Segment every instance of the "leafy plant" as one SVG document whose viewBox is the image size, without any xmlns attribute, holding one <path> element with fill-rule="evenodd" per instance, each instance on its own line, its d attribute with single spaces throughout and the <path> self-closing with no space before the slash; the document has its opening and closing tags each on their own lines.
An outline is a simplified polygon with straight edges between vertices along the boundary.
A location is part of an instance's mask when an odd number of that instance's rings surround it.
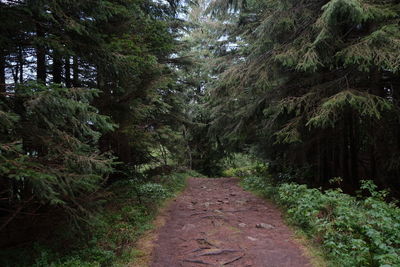
<svg viewBox="0 0 400 267">
<path fill-rule="evenodd" d="M 276 186 L 267 179 L 253 176 L 244 179 L 243 184 L 246 189 L 257 191 L 268 197 L 272 198 L 285 209 L 288 221 L 292 224 L 300 228 L 313 240 L 322 246 L 328 258 L 332 261 L 332 265 L 343 266 L 400 266 L 400 210 L 394 203 L 386 203 L 384 200 L 387 195 L 387 191 L 378 191 L 372 181 L 363 181 L 361 188 L 371 195 L 361 199 L 342 193 L 340 189 L 333 189 L 323 192 L 318 189 L 313 189 L 294 183 L 284 183 Z"/>
</svg>

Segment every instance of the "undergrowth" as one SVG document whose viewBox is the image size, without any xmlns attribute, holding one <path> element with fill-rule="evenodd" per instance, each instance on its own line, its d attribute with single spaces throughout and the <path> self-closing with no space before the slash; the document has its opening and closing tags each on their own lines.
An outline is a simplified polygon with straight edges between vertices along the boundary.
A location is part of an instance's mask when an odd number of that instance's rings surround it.
<svg viewBox="0 0 400 267">
<path fill-rule="evenodd" d="M 257 174 L 262 174 L 266 173 L 267 169 L 266 164 L 258 161 L 257 159 L 249 155 L 241 153 L 235 153 L 223 159 L 220 164 L 223 170 L 221 174 L 224 177 L 244 177 Z"/>
<path fill-rule="evenodd" d="M 200 177 L 203 176 L 193 171 L 171 173 L 167 175 L 153 177 L 151 181 L 141 182 L 134 179 L 117 182 L 108 189 L 109 197 L 104 202 L 102 209 L 97 213 L 88 218 L 82 233 L 67 227 L 60 227 L 57 236 L 49 242 L 41 241 L 25 248 L 2 250 L 0 254 L 0 266 L 9 267 L 13 266 L 54 267 L 77 267 L 124 266 L 135 258 L 135 243 L 142 234 L 153 227 L 152 222 L 157 212 L 158 207 L 168 198 L 175 196 L 175 194 L 184 189 L 186 177 Z"/>
<path fill-rule="evenodd" d="M 387 203 L 385 199 L 387 192 L 377 190 L 376 186 L 370 181 L 362 181 L 361 192 L 368 197 L 355 197 L 345 194 L 339 189 L 334 189 L 323 191 L 294 183 L 274 184 L 270 179 L 254 176 L 250 176 L 243 179 L 242 183 L 245 189 L 257 192 L 273 200 L 285 210 L 288 222 L 293 225 L 300 228 L 309 238 L 322 247 L 325 254 L 332 266 L 342 266 L 346 267 L 361 266 L 378 266 L 383 267 L 400 266 L 400 209 L 393 203 Z"/>
</svg>

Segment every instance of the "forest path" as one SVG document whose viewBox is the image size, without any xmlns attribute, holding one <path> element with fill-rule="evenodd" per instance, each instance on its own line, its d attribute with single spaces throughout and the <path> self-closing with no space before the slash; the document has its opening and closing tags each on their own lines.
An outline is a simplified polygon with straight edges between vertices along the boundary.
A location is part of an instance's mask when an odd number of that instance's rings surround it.
<svg viewBox="0 0 400 267">
<path fill-rule="evenodd" d="M 302 247 L 294 241 L 293 233 L 284 223 L 280 211 L 272 204 L 263 200 L 244 190 L 237 185 L 238 180 L 233 178 L 221 178 L 217 179 L 201 178 L 189 178 L 188 186 L 184 193 L 180 196 L 168 207 L 166 223 L 158 231 L 158 238 L 155 242 L 153 253 L 151 267 L 169 267 L 224 266 L 283 267 L 312 266 L 309 259 L 305 256 Z"/>
</svg>

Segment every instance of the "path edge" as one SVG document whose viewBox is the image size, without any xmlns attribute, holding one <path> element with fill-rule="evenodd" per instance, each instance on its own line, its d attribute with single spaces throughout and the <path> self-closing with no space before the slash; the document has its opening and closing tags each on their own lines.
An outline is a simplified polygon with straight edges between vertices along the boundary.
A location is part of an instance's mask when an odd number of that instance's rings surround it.
<svg viewBox="0 0 400 267">
<path fill-rule="evenodd" d="M 131 262 L 125 266 L 132 267 L 148 267 L 151 265 L 153 257 L 153 253 L 157 239 L 158 239 L 159 231 L 166 223 L 170 215 L 170 207 L 185 191 L 187 187 L 187 181 L 192 177 L 187 177 L 185 183 L 185 187 L 180 191 L 175 194 L 175 196 L 163 202 L 157 212 L 157 215 L 151 223 L 153 228 L 143 233 L 140 238 L 136 242 L 134 248 L 135 252 L 134 257 Z"/>
<path fill-rule="evenodd" d="M 248 190 L 243 187 L 242 178 L 238 177 L 238 186 L 242 188 L 245 191 L 249 192 L 258 197 L 264 201 L 267 201 L 273 204 L 278 211 L 282 214 L 283 221 L 293 234 L 292 241 L 298 245 L 301 250 L 303 255 L 308 258 L 310 262 L 313 267 L 326 267 L 331 266 L 330 262 L 325 258 L 322 249 L 315 245 L 311 240 L 307 238 L 303 231 L 299 228 L 289 223 L 287 219 L 287 212 L 279 205 L 272 199 L 256 190 Z"/>
</svg>

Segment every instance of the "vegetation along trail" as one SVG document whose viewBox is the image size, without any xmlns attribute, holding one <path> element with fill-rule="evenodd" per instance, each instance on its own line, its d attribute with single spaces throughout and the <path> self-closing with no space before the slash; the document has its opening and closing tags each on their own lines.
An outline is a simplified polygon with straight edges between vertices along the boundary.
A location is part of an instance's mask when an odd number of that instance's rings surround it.
<svg viewBox="0 0 400 267">
<path fill-rule="evenodd" d="M 293 240 L 293 234 L 283 221 L 280 212 L 271 204 L 241 189 L 237 184 L 238 180 L 233 178 L 208 179 L 204 178 L 191 178 L 188 182 L 188 189 L 170 206 L 169 215 L 166 224 L 159 229 L 159 233 L 153 253 L 152 267 L 179 266 L 279 266 L 312 266 L 309 259 L 305 256 L 303 248 Z"/>
</svg>

